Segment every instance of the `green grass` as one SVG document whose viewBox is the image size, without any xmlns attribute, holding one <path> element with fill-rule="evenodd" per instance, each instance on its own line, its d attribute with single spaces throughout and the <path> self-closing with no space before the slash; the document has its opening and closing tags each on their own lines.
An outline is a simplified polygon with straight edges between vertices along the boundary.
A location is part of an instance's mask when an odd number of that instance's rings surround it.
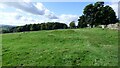
<svg viewBox="0 0 120 68">
<path fill-rule="evenodd" d="M 53 65 L 60 66 L 74 66 L 78 65 L 83 66 L 117 66 L 118 62 L 118 56 L 117 58 L 118 52 L 118 35 L 117 30 L 102 29 L 96 28 L 91 29 L 87 28 L 89 29 L 74 29 L 58 30 L 42 31 L 38 31 L 21 33 L 17 33 L 3 34 L 2 37 L 2 65 L 5 66 L 22 66 L 20 65 L 27 66 L 55 66 Z"/>
</svg>

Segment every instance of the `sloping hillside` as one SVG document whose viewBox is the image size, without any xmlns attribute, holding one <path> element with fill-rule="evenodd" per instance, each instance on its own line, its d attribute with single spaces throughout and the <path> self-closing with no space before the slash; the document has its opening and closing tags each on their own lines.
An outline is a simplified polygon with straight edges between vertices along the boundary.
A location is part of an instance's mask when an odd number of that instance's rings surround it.
<svg viewBox="0 0 120 68">
<path fill-rule="evenodd" d="M 118 63 L 118 56 L 117 58 L 118 50 L 118 35 L 117 30 L 101 29 L 95 28 L 91 29 L 87 28 L 85 29 L 73 29 L 59 30 L 41 31 L 25 32 L 17 33 L 3 34 L 2 37 L 3 37 L 2 40 L 3 43 L 2 48 L 3 63 L 2 61 L 3 66 L 44 66 L 51 66 L 55 65 L 60 66 L 70 66 L 74 65 L 87 66 L 116 66 Z"/>
</svg>

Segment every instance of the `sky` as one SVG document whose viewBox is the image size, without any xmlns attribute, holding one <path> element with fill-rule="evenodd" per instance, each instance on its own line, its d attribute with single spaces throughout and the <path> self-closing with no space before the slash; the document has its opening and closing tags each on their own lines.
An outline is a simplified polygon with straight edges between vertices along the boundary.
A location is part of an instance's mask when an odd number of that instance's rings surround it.
<svg viewBox="0 0 120 68">
<path fill-rule="evenodd" d="M 31 24 L 47 22 L 57 22 L 66 23 L 68 26 L 71 21 L 75 21 L 77 26 L 77 21 L 80 15 L 81 16 L 83 14 L 83 10 L 86 5 L 93 3 L 95 3 L 95 1 L 77 2 L 47 2 L 39 1 L 21 0 L 20 1 L 20 3 L 19 0 L 18 1 L 12 2 L 7 1 L 5 2 L 1 2 L 0 5 L 0 24 L 8 25 L 12 25 L 19 26 L 27 24 Z M 108 5 L 112 7 L 115 11 L 118 16 L 118 3 L 116 2 L 108 1 L 104 3 L 106 4 L 104 5 Z"/>
</svg>

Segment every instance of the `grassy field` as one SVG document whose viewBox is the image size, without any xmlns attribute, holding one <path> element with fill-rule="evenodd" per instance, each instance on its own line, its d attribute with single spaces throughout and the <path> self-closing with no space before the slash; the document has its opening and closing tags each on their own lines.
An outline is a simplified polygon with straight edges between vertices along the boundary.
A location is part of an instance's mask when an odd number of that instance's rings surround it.
<svg viewBox="0 0 120 68">
<path fill-rule="evenodd" d="M 28 32 L 22 33 L 18 33 L 2 34 L 2 65 L 5 66 L 22 66 L 20 65 L 27 66 L 55 66 L 53 65 L 60 66 L 72 66 L 76 65 L 85 66 L 116 66 L 118 63 L 118 56 L 117 58 L 118 52 L 118 35 L 117 30 L 113 30 L 96 28 L 91 29 L 87 28 L 89 29 L 73 29 L 59 30 L 41 31 Z"/>
</svg>

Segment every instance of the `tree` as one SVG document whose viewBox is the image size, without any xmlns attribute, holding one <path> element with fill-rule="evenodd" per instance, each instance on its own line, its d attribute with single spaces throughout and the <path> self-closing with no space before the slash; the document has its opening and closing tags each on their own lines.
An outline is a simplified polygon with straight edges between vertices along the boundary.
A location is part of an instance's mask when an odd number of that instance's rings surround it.
<svg viewBox="0 0 120 68">
<path fill-rule="evenodd" d="M 67 29 L 68 28 L 66 24 L 64 24 L 63 27 L 63 29 Z"/>
<path fill-rule="evenodd" d="M 71 27 L 69 28 L 75 28 L 76 26 L 75 25 L 75 21 L 71 21 L 73 22 L 70 22 L 69 26 Z"/>
<path fill-rule="evenodd" d="M 45 23 L 41 23 L 41 30 L 46 30 L 46 24 Z"/>
<path fill-rule="evenodd" d="M 85 16 L 83 15 L 79 17 L 78 22 L 78 28 L 82 28 L 87 27 L 87 23 L 85 21 Z"/>
<path fill-rule="evenodd" d="M 35 24 L 27 24 L 23 26 L 19 26 L 13 27 L 8 30 L 2 30 L 3 33 L 18 32 L 31 31 L 45 30 L 49 30 L 58 29 L 67 29 L 68 27 L 65 23 L 53 22 L 46 22 L 48 23 Z"/>
<path fill-rule="evenodd" d="M 104 9 L 103 15 L 104 13 L 103 18 L 103 22 L 100 24 L 106 25 L 110 24 L 114 24 L 119 21 L 118 20 L 116 17 L 116 15 L 114 11 L 111 7 L 107 6 L 105 6 Z"/>
<path fill-rule="evenodd" d="M 54 22 L 47 22 L 46 25 L 46 29 L 48 30 L 52 30 L 53 28 L 52 29 Z"/>
<path fill-rule="evenodd" d="M 86 24 L 89 24 L 92 28 L 94 24 L 96 26 L 99 25 L 104 25 L 113 24 L 117 22 L 118 22 L 118 20 L 114 11 L 111 7 L 107 5 L 108 6 L 104 6 L 104 2 L 97 2 L 94 4 L 90 4 L 85 7 L 83 13 L 83 15 L 79 17 L 78 22 L 78 26 L 81 27 L 86 26 Z"/>
<path fill-rule="evenodd" d="M 31 24 L 30 29 L 30 31 L 33 31 L 34 30 L 34 26 L 35 25 Z"/>
</svg>

